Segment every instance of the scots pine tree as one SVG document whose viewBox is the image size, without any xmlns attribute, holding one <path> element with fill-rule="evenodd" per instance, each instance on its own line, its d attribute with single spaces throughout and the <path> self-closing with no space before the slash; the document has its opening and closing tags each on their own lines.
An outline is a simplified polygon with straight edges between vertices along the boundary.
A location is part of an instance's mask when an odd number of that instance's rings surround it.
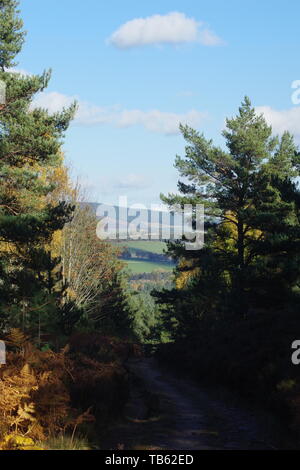
<svg viewBox="0 0 300 470">
<path fill-rule="evenodd" d="M 251 300 L 255 295 L 251 281 L 262 270 L 257 267 L 263 264 L 272 243 L 274 252 L 279 253 L 283 248 L 278 242 L 297 224 L 294 200 L 283 197 L 284 181 L 291 185 L 297 173 L 297 150 L 291 136 L 286 132 L 281 139 L 272 136 L 272 130 L 262 115 L 257 115 L 247 96 L 240 107 L 237 117 L 226 120 L 226 128 L 223 132 L 227 150 L 215 146 L 201 134 L 187 126 L 181 126 L 181 131 L 187 143 L 185 158 L 177 156 L 175 166 L 183 179 L 177 184 L 181 195 L 169 194 L 161 199 L 170 206 L 188 204 L 201 204 L 205 205 L 206 223 L 206 244 L 204 249 L 197 252 L 186 252 L 181 243 L 174 244 L 169 248 L 177 258 L 192 259 L 191 268 L 199 267 L 201 277 L 206 272 L 204 264 L 208 252 L 218 261 L 217 265 L 222 267 L 223 277 L 226 281 L 233 300 L 233 308 L 241 314 L 246 314 Z M 220 271 L 216 266 L 216 273 L 220 282 Z M 293 198 L 298 190 L 294 188 Z M 203 296 L 203 290 L 198 294 Z"/>
<path fill-rule="evenodd" d="M 23 42 L 22 21 L 18 18 L 17 2 L 13 0 L 0 0 L 0 80 L 6 86 L 6 103 L 0 107 L 0 258 L 0 298 L 2 315 L 13 306 L 18 306 L 22 310 L 29 310 L 36 297 L 41 298 L 41 290 L 46 296 L 49 291 L 49 270 L 54 270 L 53 261 L 46 247 L 55 231 L 61 229 L 71 216 L 73 208 L 62 201 L 55 205 L 49 201 L 55 186 L 49 176 L 60 163 L 62 140 L 75 111 L 76 105 L 57 113 L 51 115 L 44 109 L 38 109 L 33 106 L 33 101 L 36 94 L 43 91 L 47 86 L 51 75 L 49 71 L 45 72 L 40 76 L 25 76 L 11 71 L 11 67 L 16 65 L 15 56 L 21 49 Z"/>
<path fill-rule="evenodd" d="M 22 31 L 23 26 L 23 22 L 19 17 L 18 4 L 19 2 L 15 0 L 0 0 L 0 67 L 3 72 L 6 68 L 10 68 L 17 64 L 14 61 L 15 56 L 20 52 L 24 41 L 25 32 Z"/>
</svg>

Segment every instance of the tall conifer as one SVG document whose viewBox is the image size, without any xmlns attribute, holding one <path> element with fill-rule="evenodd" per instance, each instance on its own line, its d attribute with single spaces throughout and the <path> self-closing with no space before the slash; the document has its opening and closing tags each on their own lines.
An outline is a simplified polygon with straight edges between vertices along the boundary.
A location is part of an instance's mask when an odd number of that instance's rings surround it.
<svg viewBox="0 0 300 470">
<path fill-rule="evenodd" d="M 51 74 L 49 70 L 39 76 L 23 75 L 10 69 L 16 65 L 15 56 L 20 52 L 24 39 L 23 24 L 18 15 L 18 2 L 14 0 L 0 0 L 0 80 L 6 90 L 5 103 L 0 106 L 0 282 L 0 296 L 3 312 L 13 305 L 29 306 L 33 298 L 40 295 L 40 290 L 47 292 L 49 285 L 49 268 L 53 269 L 53 261 L 46 247 L 55 231 L 62 228 L 71 216 L 72 208 L 62 201 L 55 206 L 48 199 L 55 187 L 47 176 L 60 164 L 62 140 L 76 109 L 76 104 L 61 112 L 51 115 L 44 109 L 37 109 L 32 105 L 36 94 L 43 91 L 47 87 Z"/>
</svg>

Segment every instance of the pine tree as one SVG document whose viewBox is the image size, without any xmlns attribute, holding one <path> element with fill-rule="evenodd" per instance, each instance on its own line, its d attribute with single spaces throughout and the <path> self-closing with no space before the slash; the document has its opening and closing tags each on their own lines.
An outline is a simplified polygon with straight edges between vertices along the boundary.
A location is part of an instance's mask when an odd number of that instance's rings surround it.
<svg viewBox="0 0 300 470">
<path fill-rule="evenodd" d="M 17 9 L 19 2 L 15 0 L 0 0 L 0 68 L 3 72 L 7 68 L 11 68 L 17 64 L 14 61 L 15 56 L 20 52 L 24 41 L 25 32 L 22 31 L 23 25 L 23 21 L 18 17 L 19 11 Z"/>
<path fill-rule="evenodd" d="M 76 108 L 75 104 L 59 113 L 51 115 L 44 109 L 36 109 L 31 105 L 36 94 L 44 90 L 47 86 L 51 75 L 50 71 L 45 72 L 40 76 L 23 76 L 9 70 L 14 64 L 15 55 L 21 50 L 24 34 L 21 30 L 23 22 L 18 18 L 17 1 L 3 0 L 0 4 L 1 13 L 0 26 L 0 80 L 6 84 L 6 103 L 0 109 L 0 269 L 0 297 L 2 301 L 2 312 L 7 310 L 7 305 L 29 305 L 40 289 L 46 292 L 44 272 L 49 272 L 49 267 L 52 263 L 46 252 L 46 244 L 50 242 L 54 232 L 62 228 L 71 217 L 72 207 L 62 201 L 56 205 L 50 204 L 50 196 L 55 187 L 47 176 L 60 164 L 62 139 Z"/>
<path fill-rule="evenodd" d="M 266 255 L 264 251 L 274 234 L 280 235 L 283 231 L 288 229 L 294 216 L 294 203 L 282 197 L 282 191 L 276 181 L 290 181 L 298 174 L 295 166 L 296 150 L 292 137 L 286 132 L 281 139 L 272 137 L 272 130 L 262 115 L 257 115 L 251 105 L 250 100 L 246 97 L 240 108 L 237 116 L 226 121 L 227 126 L 223 133 L 228 151 L 215 147 L 211 141 L 187 126 L 180 127 L 187 144 L 185 158 L 177 157 L 175 165 L 184 181 L 179 181 L 178 187 L 181 195 L 168 194 L 161 199 L 171 207 L 177 204 L 204 204 L 206 215 L 206 249 L 210 248 L 215 256 L 224 267 L 230 285 L 235 308 L 241 315 L 248 311 L 250 290 L 249 280 L 253 274 L 252 269 L 259 258 Z M 201 266 L 203 252 L 186 252 L 181 244 L 175 244 L 169 248 L 179 258 L 195 258 L 193 266 Z"/>
</svg>

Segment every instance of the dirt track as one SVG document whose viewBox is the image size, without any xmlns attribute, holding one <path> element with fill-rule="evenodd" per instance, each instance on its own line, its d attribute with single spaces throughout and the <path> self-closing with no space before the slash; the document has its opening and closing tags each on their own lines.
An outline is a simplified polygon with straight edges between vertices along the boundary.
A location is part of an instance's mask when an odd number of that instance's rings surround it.
<svg viewBox="0 0 300 470">
<path fill-rule="evenodd" d="M 102 443 L 102 448 L 109 449 L 157 449 L 180 450 L 213 449 L 274 449 L 282 447 L 280 440 L 280 431 L 277 424 L 272 417 L 267 414 L 250 409 L 231 396 L 225 398 L 205 388 L 160 369 L 153 358 L 132 359 L 129 363 L 131 379 L 131 396 L 125 411 L 124 419 L 110 430 Z"/>
</svg>

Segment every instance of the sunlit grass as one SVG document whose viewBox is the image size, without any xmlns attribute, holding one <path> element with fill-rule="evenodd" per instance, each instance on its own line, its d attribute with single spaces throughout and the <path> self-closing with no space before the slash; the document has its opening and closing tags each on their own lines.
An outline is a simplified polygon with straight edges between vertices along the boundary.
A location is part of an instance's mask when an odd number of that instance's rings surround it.
<svg viewBox="0 0 300 470">
<path fill-rule="evenodd" d="M 160 262 L 153 262 L 141 260 L 122 260 L 127 264 L 126 268 L 128 269 L 134 274 L 150 273 L 154 271 L 158 271 L 171 272 L 174 268 L 174 266 L 170 263 L 165 262 L 158 263 Z"/>
<path fill-rule="evenodd" d="M 82 437 L 78 437 L 72 438 L 71 436 L 61 435 L 61 436 L 48 439 L 46 442 L 41 443 L 41 447 L 42 447 L 46 450 L 92 450 L 91 445 L 86 438 Z"/>
</svg>

